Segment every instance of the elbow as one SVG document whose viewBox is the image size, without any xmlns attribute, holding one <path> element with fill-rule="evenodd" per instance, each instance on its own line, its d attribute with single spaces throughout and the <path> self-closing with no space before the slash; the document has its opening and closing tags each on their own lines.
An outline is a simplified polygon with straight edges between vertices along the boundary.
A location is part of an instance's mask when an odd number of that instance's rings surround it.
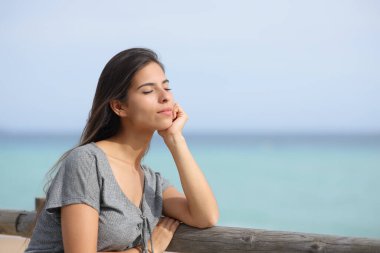
<svg viewBox="0 0 380 253">
<path fill-rule="evenodd" d="M 218 204 L 214 206 L 206 207 L 205 209 L 192 212 L 190 208 L 188 210 L 189 217 L 189 221 L 188 225 L 192 226 L 197 228 L 204 229 L 212 227 L 216 225 L 219 219 L 219 211 Z"/>
<path fill-rule="evenodd" d="M 209 218 L 206 224 L 205 228 L 209 228 L 215 226 L 216 226 L 217 223 L 219 219 L 219 215 L 218 213 Z"/>
<path fill-rule="evenodd" d="M 205 217 L 201 220 L 195 224 L 195 227 L 203 229 L 212 227 L 216 225 L 218 221 L 219 217 L 219 213 L 218 212 L 214 214 L 207 217 Z"/>
</svg>

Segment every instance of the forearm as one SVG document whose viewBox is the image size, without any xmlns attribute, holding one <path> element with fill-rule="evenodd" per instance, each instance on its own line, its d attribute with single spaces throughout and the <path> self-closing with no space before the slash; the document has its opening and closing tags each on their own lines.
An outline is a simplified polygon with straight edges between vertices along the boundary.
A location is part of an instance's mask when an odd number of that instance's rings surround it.
<svg viewBox="0 0 380 253">
<path fill-rule="evenodd" d="M 187 145 L 185 138 L 181 134 L 176 136 L 170 136 L 164 140 L 170 151 L 176 164 L 185 196 L 187 200 L 189 212 L 193 220 L 200 224 L 207 224 L 211 225 L 216 223 L 219 215 L 217 203 L 213 193 L 203 173 L 194 159 Z"/>
</svg>

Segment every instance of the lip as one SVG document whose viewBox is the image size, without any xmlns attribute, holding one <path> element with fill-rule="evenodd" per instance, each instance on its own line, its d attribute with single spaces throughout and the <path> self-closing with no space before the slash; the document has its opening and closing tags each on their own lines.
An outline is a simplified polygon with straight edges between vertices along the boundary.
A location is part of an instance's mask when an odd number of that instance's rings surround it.
<svg viewBox="0 0 380 253">
<path fill-rule="evenodd" d="M 162 110 L 157 113 L 166 112 L 172 112 L 172 108 L 170 107 L 166 107 L 168 108 L 165 108 Z"/>
<path fill-rule="evenodd" d="M 168 107 L 169 108 L 165 108 L 157 113 L 167 115 L 169 116 L 172 116 L 172 108 Z"/>
</svg>

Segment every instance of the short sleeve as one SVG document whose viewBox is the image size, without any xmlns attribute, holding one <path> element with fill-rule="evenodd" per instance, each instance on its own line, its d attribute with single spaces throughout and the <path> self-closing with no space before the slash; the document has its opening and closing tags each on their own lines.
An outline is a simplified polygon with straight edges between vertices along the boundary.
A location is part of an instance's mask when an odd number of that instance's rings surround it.
<svg viewBox="0 0 380 253">
<path fill-rule="evenodd" d="M 159 181 L 161 186 L 162 192 L 164 192 L 168 187 L 173 186 L 170 182 L 169 180 L 162 176 L 159 172 L 155 172 L 156 176 Z"/>
<path fill-rule="evenodd" d="M 47 196 L 47 202 L 46 207 L 47 211 L 51 212 L 63 206 L 71 204 L 80 203 L 86 204 L 97 210 L 99 213 L 100 207 L 100 184 L 98 179 L 98 175 L 95 157 L 89 151 L 83 150 L 79 147 L 71 151 L 67 157 L 62 162 L 58 172 L 53 181 L 49 189 Z"/>
</svg>

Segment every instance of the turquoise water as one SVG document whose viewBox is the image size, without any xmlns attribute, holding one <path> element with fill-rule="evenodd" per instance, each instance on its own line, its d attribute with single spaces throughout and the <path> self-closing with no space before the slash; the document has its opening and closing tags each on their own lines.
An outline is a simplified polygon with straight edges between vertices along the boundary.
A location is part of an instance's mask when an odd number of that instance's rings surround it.
<svg viewBox="0 0 380 253">
<path fill-rule="evenodd" d="M 366 136 L 302 136 L 208 135 L 194 135 L 188 134 L 186 138 L 193 155 L 205 174 L 217 198 L 220 207 L 221 215 L 218 225 L 246 227 L 265 229 L 365 237 L 380 238 L 380 182 L 380 135 Z M 78 140 L 77 136 L 69 135 L 65 136 L 31 135 L 27 136 L 3 135 L 0 139 L 0 208 L 30 210 L 34 209 L 34 197 L 43 196 L 44 175 L 64 151 L 72 147 Z M 175 166 L 170 153 L 158 135 L 154 135 L 149 153 L 143 163 L 147 164 L 170 180 L 179 190 L 181 186 Z"/>
</svg>

